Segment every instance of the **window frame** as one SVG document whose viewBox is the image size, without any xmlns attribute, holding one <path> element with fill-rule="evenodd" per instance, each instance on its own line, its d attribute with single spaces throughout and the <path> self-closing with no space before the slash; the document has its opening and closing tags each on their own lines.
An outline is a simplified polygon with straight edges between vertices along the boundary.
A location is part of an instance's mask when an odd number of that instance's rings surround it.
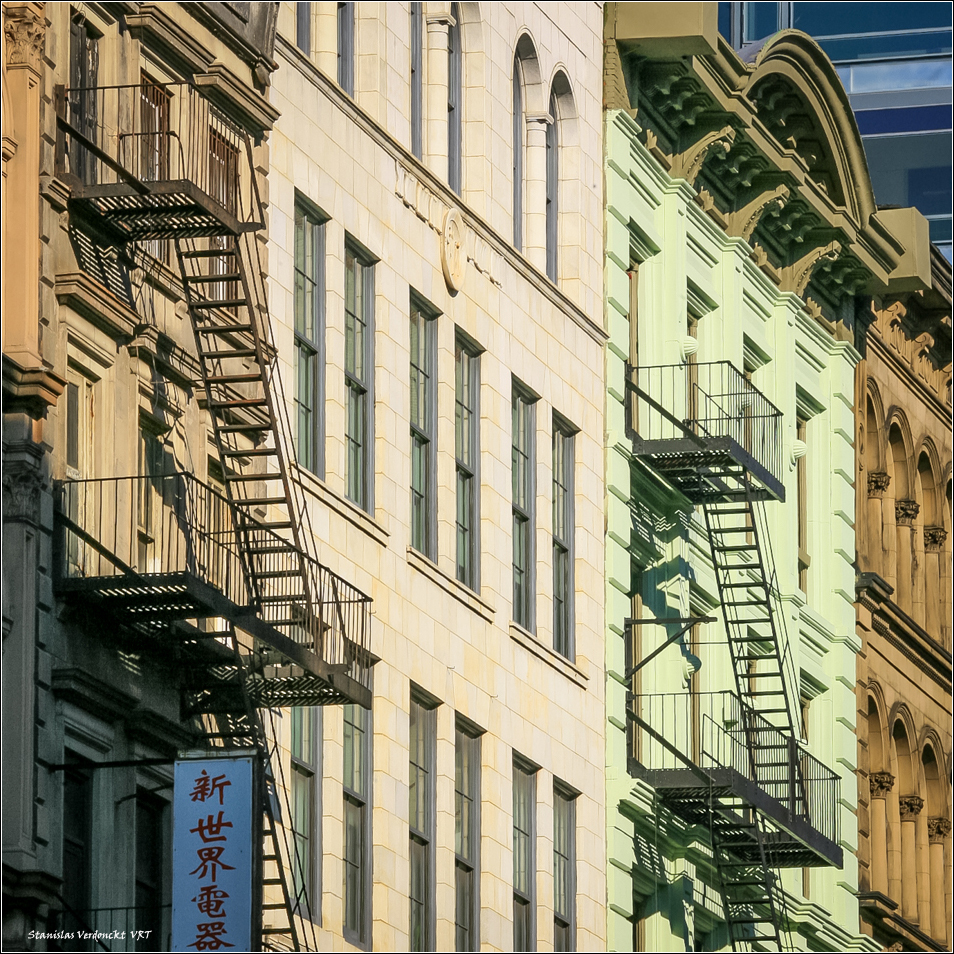
<svg viewBox="0 0 954 954">
<path fill-rule="evenodd" d="M 458 717 L 455 727 L 455 947 L 457 951 L 478 951 L 480 946 L 480 878 L 481 766 L 481 732 Z M 459 915 L 461 911 L 460 894 L 462 882 L 466 877 L 470 882 L 470 935 L 469 944 L 462 942 Z M 471 844 L 466 852 L 462 851 L 461 822 L 463 801 L 466 797 L 470 802 L 470 838 Z M 464 791 L 462 756 L 468 748 L 470 758 L 469 791 Z"/>
<path fill-rule="evenodd" d="M 436 836 L 436 709 L 429 700 L 412 691 L 409 712 L 409 904 L 409 951 L 434 951 L 436 943 Z M 419 946 L 415 946 L 413 930 L 415 900 L 412 896 L 414 873 L 414 845 L 423 848 L 424 888 L 421 904 L 423 908 L 423 937 Z M 412 791 L 416 789 L 414 770 L 424 774 L 423 817 L 416 820 L 421 823 L 416 825 Z M 418 751 L 419 761 L 415 763 L 413 746 L 415 723 L 421 732 L 420 742 L 423 752 Z"/>
<path fill-rule="evenodd" d="M 326 359 L 325 345 L 326 325 L 325 309 L 326 289 L 325 254 L 325 225 L 328 219 L 298 194 L 295 201 L 293 266 L 294 282 L 294 370 L 295 390 L 293 399 L 295 428 L 295 451 L 297 464 L 321 479 L 325 477 L 325 444 L 326 440 L 324 407 Z M 309 430 L 310 452 L 302 455 L 302 397 L 301 361 L 303 351 L 313 364 L 310 386 L 311 407 L 307 411 L 311 424 Z M 304 227 L 311 230 L 312 270 L 310 275 L 299 263 L 299 220 L 304 221 Z M 305 282 L 310 282 L 312 287 L 311 337 L 307 333 L 308 320 L 299 321 L 299 308 L 307 308 L 307 297 L 304 293 Z"/>
<path fill-rule="evenodd" d="M 513 225 L 513 246 L 519 252 L 523 251 L 523 196 L 524 174 L 524 112 L 523 79 L 519 55 L 515 53 L 513 62 L 512 99 L 513 118 L 512 139 L 513 158 L 512 167 L 513 188 L 512 203 Z"/>
<path fill-rule="evenodd" d="M 512 812 L 513 834 L 513 932 L 513 951 L 532 951 L 536 949 L 537 936 L 536 927 L 536 800 L 538 768 L 514 753 L 512 779 L 513 799 Z M 526 838 L 527 854 L 526 891 L 518 889 L 518 831 Z M 526 798 L 527 832 L 518 829 L 518 777 L 526 779 Z M 525 946 L 518 945 L 518 927 L 517 910 L 519 904 L 527 907 L 527 942 Z"/>
<path fill-rule="evenodd" d="M 321 824 L 322 712 L 320 707 L 295 707 L 290 710 L 291 737 L 289 745 L 292 782 L 291 787 L 291 812 L 290 825 L 295 854 L 292 860 L 292 886 L 297 915 L 321 924 L 321 865 L 322 851 Z M 309 803 L 306 833 L 299 832 L 296 826 L 296 782 L 307 785 Z M 305 752 L 296 746 L 296 735 L 301 741 L 303 728 L 296 728 L 296 720 L 307 716 L 310 722 L 308 737 L 310 752 Z M 302 836 L 306 842 L 307 852 L 302 869 L 305 880 L 302 886 L 297 885 L 299 857 L 299 840 Z M 302 911 L 301 900 L 304 899 L 307 911 Z"/>
<path fill-rule="evenodd" d="M 354 97 L 355 57 L 355 2 L 337 2 L 337 83 L 349 96 Z"/>
<path fill-rule="evenodd" d="M 460 3 L 451 3 L 451 21 L 448 28 L 448 127 L 447 131 L 448 185 L 458 195 L 462 194 L 463 161 L 462 156 L 462 73 L 463 55 L 461 37 Z"/>
<path fill-rule="evenodd" d="M 296 2 L 296 33 L 295 44 L 301 53 L 307 57 L 311 57 L 311 30 L 312 6 L 311 2 L 302 2 Z"/>
<path fill-rule="evenodd" d="M 410 102 L 411 152 L 416 158 L 423 159 L 423 77 L 424 55 L 424 27 L 423 6 L 422 2 L 410 2 Z"/>
<path fill-rule="evenodd" d="M 576 951 L 576 896 L 577 892 L 576 811 L 578 793 L 554 779 L 553 799 L 554 893 L 554 950 Z M 567 880 L 565 891 L 569 909 L 562 918 L 557 912 L 559 859 L 561 855 L 558 849 L 558 806 L 561 803 L 566 806 L 567 818 L 567 849 L 565 857 L 567 873 Z M 568 935 L 568 945 L 560 949 L 556 945 L 557 930 L 559 926 L 565 927 Z"/>
<path fill-rule="evenodd" d="M 342 787 L 344 808 L 342 913 L 343 917 L 343 935 L 346 941 L 364 948 L 370 947 L 372 919 L 372 869 L 371 832 L 372 782 L 372 712 L 354 704 L 346 704 L 343 710 L 343 758 L 344 770 Z M 357 927 L 348 925 L 349 894 L 348 887 L 348 822 L 349 806 L 356 808 L 360 816 L 359 824 L 361 837 L 359 866 Z M 362 731 L 364 742 L 358 756 L 358 770 L 363 783 L 360 790 L 349 784 L 348 771 L 349 723 L 352 727 L 351 748 L 352 782 L 355 774 L 354 732 L 358 727 Z M 361 725 L 349 720 L 349 715 L 361 711 Z"/>
<path fill-rule="evenodd" d="M 549 102 L 550 120 L 546 127 L 546 202 L 545 206 L 546 246 L 546 273 L 552 282 L 558 283 L 559 256 L 559 133 L 558 100 L 555 91 L 551 90 Z"/>
<path fill-rule="evenodd" d="M 512 382 L 512 435 L 511 446 L 512 484 L 512 535 L 513 557 L 512 567 L 513 591 L 512 615 L 514 622 L 530 632 L 535 631 L 536 553 L 536 515 L 535 510 L 536 474 L 535 409 L 538 398 L 515 378 Z M 526 566 L 523 570 L 524 580 L 518 585 L 518 573 L 521 569 L 517 563 L 518 529 L 521 525 L 526 528 L 525 552 Z M 517 443 L 520 428 L 517 419 L 519 406 L 525 407 L 527 416 L 525 426 L 527 447 L 521 448 Z M 525 475 L 523 488 L 518 488 L 518 454 L 525 459 Z M 525 506 L 518 503 L 518 489 L 521 489 L 526 502 Z"/>
<path fill-rule="evenodd" d="M 575 485 L 576 444 L 575 437 L 578 430 L 554 411 L 552 426 L 552 549 L 553 593 L 553 649 L 570 661 L 575 660 Z M 558 556 L 562 556 L 565 563 L 564 582 L 565 591 L 562 607 L 558 607 Z M 561 518 L 565 526 L 565 537 L 558 536 L 557 509 L 558 505 L 557 494 L 562 485 L 564 511 Z M 558 445 L 562 440 L 563 446 L 561 462 L 564 469 L 561 486 L 558 481 Z M 564 646 L 559 645 L 561 615 Z"/>
<path fill-rule="evenodd" d="M 409 387 L 411 394 L 411 405 L 409 410 L 411 471 L 410 490 L 410 535 L 412 548 L 436 563 L 437 555 L 437 312 L 413 291 L 410 296 L 409 317 Z M 422 380 L 424 409 L 415 423 L 414 412 L 414 380 Z M 422 453 L 423 486 L 416 482 L 416 456 L 419 449 Z M 419 341 L 418 356 L 414 354 L 415 325 L 417 321 L 423 333 L 423 341 Z M 419 532 L 417 518 L 422 521 Z M 423 366 L 415 362 L 416 356 Z"/>
<path fill-rule="evenodd" d="M 455 549 L 456 579 L 475 592 L 479 592 L 480 586 L 480 362 L 481 350 L 458 329 L 455 338 Z M 461 421 L 465 412 L 470 418 L 469 439 L 465 458 L 462 453 L 463 446 Z M 462 565 L 461 533 L 468 535 L 465 547 L 467 566 Z M 466 383 L 472 399 L 470 407 L 465 403 L 464 374 L 470 378 Z M 461 500 L 463 480 L 469 487 L 469 502 Z M 469 528 L 463 528 L 461 522 L 462 510 L 466 505 Z"/>
<path fill-rule="evenodd" d="M 345 243 L 345 358 L 344 362 L 346 418 L 345 447 L 345 482 L 346 496 L 367 513 L 374 514 L 374 321 L 375 314 L 374 269 L 375 261 L 348 236 Z M 349 302 L 348 280 L 349 260 L 360 268 L 362 344 L 361 357 L 364 370 L 361 375 L 349 367 L 349 322 L 359 320 L 357 297 L 354 302 Z M 353 475 L 351 441 L 358 443 L 361 474 Z M 353 421 L 354 404 L 352 399 L 360 403 L 360 422 Z M 360 423 L 362 438 L 359 444 L 353 437 L 355 423 Z M 357 296 L 358 280 L 357 275 L 350 285 Z M 357 352 L 352 348 L 353 361 L 357 359 Z"/>
</svg>

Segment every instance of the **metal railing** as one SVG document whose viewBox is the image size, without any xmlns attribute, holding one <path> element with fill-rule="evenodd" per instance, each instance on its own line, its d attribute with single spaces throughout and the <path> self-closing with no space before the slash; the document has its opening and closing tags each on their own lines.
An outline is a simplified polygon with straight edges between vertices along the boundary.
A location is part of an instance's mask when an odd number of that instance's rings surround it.
<svg viewBox="0 0 954 954">
<path fill-rule="evenodd" d="M 48 942 L 48 949 L 62 951 L 97 951 L 128 952 L 167 951 L 171 946 L 171 904 L 72 910 L 62 910 L 53 915 L 50 933 L 63 935 Z"/>
<path fill-rule="evenodd" d="M 694 436 L 701 439 L 731 438 L 780 483 L 783 477 L 782 456 L 782 414 L 730 361 L 696 363 L 690 361 L 679 365 L 641 366 L 631 369 L 630 387 L 637 392 L 631 416 L 631 425 L 642 442 L 681 440 Z"/>
<path fill-rule="evenodd" d="M 248 183 L 250 170 L 239 170 L 247 161 L 247 133 L 220 110 L 200 90 L 188 83 L 161 83 L 144 77 L 140 84 L 58 89 L 56 107 L 61 121 L 57 152 L 58 172 L 72 174 L 87 186 L 125 183 L 132 186 L 161 181 L 188 182 L 236 215 L 240 182 Z"/>
<path fill-rule="evenodd" d="M 749 707 L 743 705 L 733 692 L 639 694 L 630 699 L 631 712 L 654 730 L 655 736 L 634 722 L 632 730 L 635 756 L 640 765 L 646 770 L 685 769 L 688 761 L 704 770 L 731 769 L 750 781 L 788 810 L 792 818 L 804 821 L 832 842 L 837 842 L 839 824 L 838 801 L 840 777 L 809 753 L 799 741 L 784 733 Z M 660 741 L 660 737 L 681 754 L 682 759 Z"/>
<path fill-rule="evenodd" d="M 361 686 L 370 687 L 370 598 L 261 523 L 236 528 L 228 499 L 189 474 L 179 473 L 158 477 L 132 477 L 60 482 L 57 503 L 63 529 L 61 574 L 65 579 L 152 578 L 187 573 L 211 587 L 236 606 L 254 610 L 261 619 L 332 665 L 344 665 Z M 251 593 L 240 554 L 240 542 L 250 555 L 261 592 Z M 300 566 L 304 565 L 313 604 L 310 613 L 302 603 Z"/>
</svg>

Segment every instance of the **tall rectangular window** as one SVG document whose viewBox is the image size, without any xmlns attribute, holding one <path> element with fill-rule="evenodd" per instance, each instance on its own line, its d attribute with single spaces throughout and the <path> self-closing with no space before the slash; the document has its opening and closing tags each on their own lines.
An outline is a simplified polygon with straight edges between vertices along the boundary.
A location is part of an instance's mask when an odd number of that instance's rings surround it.
<svg viewBox="0 0 954 954">
<path fill-rule="evenodd" d="M 410 78 L 411 108 L 411 151 L 419 160 L 423 155 L 423 19 L 421 2 L 410 2 L 410 57 L 411 74 Z"/>
<path fill-rule="evenodd" d="M 460 14 L 460 3 L 451 3 L 451 21 L 448 31 L 448 184 L 453 191 L 460 195 L 462 186 L 462 131 L 461 110 L 462 88 L 462 60 Z"/>
<path fill-rule="evenodd" d="M 810 558 L 808 550 L 808 515 L 809 499 L 807 481 L 807 463 L 806 456 L 801 456 L 796 463 L 797 513 L 798 579 L 799 587 L 804 593 L 808 594 Z M 808 421 L 799 415 L 796 419 L 796 435 L 798 440 L 808 444 Z"/>
<path fill-rule="evenodd" d="M 346 484 L 348 497 L 364 510 L 371 512 L 373 505 L 372 495 L 373 399 L 372 392 L 373 370 L 373 311 L 374 305 L 373 266 L 363 259 L 357 251 L 348 246 L 345 251 L 346 270 L 345 293 L 345 368 L 347 415 L 346 422 Z"/>
<path fill-rule="evenodd" d="M 436 729 L 436 712 L 412 697 L 410 705 L 409 736 L 409 846 L 410 871 L 409 882 L 409 943 L 411 951 L 434 951 L 434 917 L 435 905 L 433 844 L 434 840 L 436 787 L 434 765 Z"/>
<path fill-rule="evenodd" d="M 556 96 L 551 92 L 550 105 L 551 122 L 546 127 L 546 203 L 545 207 L 546 239 L 546 274 L 553 282 L 557 282 L 558 274 L 558 242 L 559 238 L 558 223 L 559 167 L 559 128 Z"/>
<path fill-rule="evenodd" d="M 353 943 L 367 944 L 370 939 L 371 911 L 371 860 L 370 837 L 371 755 L 370 713 L 359 706 L 350 704 L 344 707 L 344 871 L 343 882 L 345 938 Z"/>
<path fill-rule="evenodd" d="M 575 903 L 576 886 L 575 867 L 575 798 L 561 787 L 554 787 L 554 951 L 562 952 L 575 951 L 576 932 Z"/>
<path fill-rule="evenodd" d="M 458 724 L 455 735 L 455 919 L 456 951 L 461 952 L 477 951 L 479 947 L 478 917 L 479 913 L 479 873 L 480 797 L 479 792 L 480 738 Z"/>
<path fill-rule="evenodd" d="M 512 394 L 512 508 L 513 562 L 513 620 L 530 631 L 533 627 L 534 563 L 534 495 L 533 464 L 534 404 L 515 382 Z"/>
<path fill-rule="evenodd" d="M 479 479 L 478 472 L 479 448 L 479 358 L 458 335 L 455 347 L 455 449 L 456 471 L 456 574 L 459 581 L 474 590 L 479 588 Z"/>
<path fill-rule="evenodd" d="M 145 938 L 140 938 L 136 944 L 137 951 L 160 951 L 166 949 L 163 934 L 163 873 L 165 858 L 164 815 L 166 804 L 144 789 L 138 789 L 136 798 L 135 859 L 136 880 L 135 893 L 135 930 L 149 932 Z"/>
<path fill-rule="evenodd" d="M 98 40 L 100 35 L 82 14 L 72 11 L 70 26 L 70 121 L 76 130 L 92 143 L 100 144 L 98 116 L 98 75 L 99 59 Z M 97 180 L 97 159 L 78 139 L 72 139 L 70 146 L 70 171 L 87 184 L 95 184 Z"/>
<path fill-rule="evenodd" d="M 301 52 L 309 57 L 311 53 L 311 10 L 312 4 L 309 2 L 296 2 L 296 45 Z"/>
<path fill-rule="evenodd" d="M 574 515 L 573 499 L 574 489 L 574 440 L 571 429 L 559 418 L 554 417 L 553 424 L 552 452 L 553 552 L 553 629 L 554 649 L 569 659 L 574 657 L 573 597 L 574 589 L 573 555 Z"/>
<path fill-rule="evenodd" d="M 318 920 L 320 916 L 319 894 L 317 888 L 320 854 L 318 843 L 320 816 L 318 809 L 320 770 L 320 710 L 310 707 L 293 707 L 291 711 L 291 777 L 292 824 L 295 852 L 292 865 L 294 901 L 298 914 L 305 918 Z"/>
<path fill-rule="evenodd" d="M 513 951 L 533 951 L 535 946 L 535 771 L 515 759 L 513 768 Z"/>
<path fill-rule="evenodd" d="M 324 328 L 324 226 L 320 218 L 299 202 L 295 209 L 294 287 L 295 333 L 294 371 L 295 377 L 296 453 L 299 465 L 320 477 L 324 476 L 323 382 Z"/>
<path fill-rule="evenodd" d="M 79 758 L 68 752 L 66 760 L 71 765 L 63 774 L 63 817 L 62 860 L 63 882 L 61 891 L 67 914 L 64 920 L 64 928 L 71 931 L 86 928 L 92 903 L 92 806 L 93 774 Z"/>
<path fill-rule="evenodd" d="M 431 559 L 436 559 L 436 423 L 435 378 L 436 354 L 436 319 L 425 312 L 421 305 L 412 298 L 410 309 L 410 427 L 411 449 L 411 546 Z"/>
<path fill-rule="evenodd" d="M 338 2 L 337 7 L 337 31 L 338 35 L 337 66 L 338 82 L 342 89 L 350 96 L 354 96 L 354 44 L 355 22 L 355 4 L 351 2 Z"/>
</svg>

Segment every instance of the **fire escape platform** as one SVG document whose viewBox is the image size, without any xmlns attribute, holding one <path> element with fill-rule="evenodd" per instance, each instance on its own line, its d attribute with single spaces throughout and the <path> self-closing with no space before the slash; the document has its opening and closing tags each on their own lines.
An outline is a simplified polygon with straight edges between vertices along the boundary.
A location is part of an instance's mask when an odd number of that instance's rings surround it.
<svg viewBox="0 0 954 954">
<path fill-rule="evenodd" d="M 803 818 L 793 817 L 791 811 L 756 783 L 731 767 L 712 767 L 704 770 L 708 780 L 703 780 L 699 770 L 687 768 L 651 769 L 635 766 L 635 775 L 653 786 L 661 803 L 689 824 L 705 827 L 718 826 L 720 834 L 734 845 L 732 851 L 742 859 L 759 863 L 759 843 L 739 811 L 725 806 L 742 802 L 769 817 L 776 827 L 765 846 L 770 863 L 779 868 L 804 867 L 843 866 L 843 850 Z"/>
</svg>

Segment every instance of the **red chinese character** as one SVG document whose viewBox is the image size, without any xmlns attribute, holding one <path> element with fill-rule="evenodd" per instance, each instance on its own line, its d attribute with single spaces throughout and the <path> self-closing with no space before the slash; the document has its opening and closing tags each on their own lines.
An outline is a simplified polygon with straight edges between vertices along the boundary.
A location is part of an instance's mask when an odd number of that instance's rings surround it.
<svg viewBox="0 0 954 954">
<path fill-rule="evenodd" d="M 220 841 L 227 841 L 227 836 L 221 832 L 222 828 L 228 828 L 233 827 L 232 822 L 222 821 L 223 811 L 219 811 L 217 817 L 210 814 L 204 820 L 200 818 L 198 822 L 197 827 L 190 830 L 191 833 L 198 833 L 201 839 L 204 843 Z"/>
<path fill-rule="evenodd" d="M 198 950 L 217 950 L 223 947 L 234 947 L 235 945 L 223 940 L 221 936 L 226 930 L 224 921 L 215 921 L 206 923 L 200 923 L 196 925 L 197 934 L 196 940 L 187 946 L 194 947 Z"/>
<path fill-rule="evenodd" d="M 199 801 L 203 802 L 212 797 L 218 792 L 220 806 L 224 803 L 224 787 L 232 785 L 224 774 L 210 778 L 204 768 L 199 777 L 195 779 L 194 788 L 190 794 L 191 802 Z"/>
<path fill-rule="evenodd" d="M 200 912 L 209 917 L 216 918 L 225 917 L 226 913 L 223 907 L 224 899 L 229 898 L 229 894 L 223 890 L 219 889 L 216 884 L 202 886 L 198 895 L 192 899 Z"/>
<path fill-rule="evenodd" d="M 190 874 L 198 874 L 199 879 L 209 877 L 214 881 L 217 877 L 217 868 L 229 870 L 234 870 L 234 866 L 227 865 L 219 859 L 224 850 L 224 846 L 216 846 L 196 849 L 200 864 Z"/>
</svg>

